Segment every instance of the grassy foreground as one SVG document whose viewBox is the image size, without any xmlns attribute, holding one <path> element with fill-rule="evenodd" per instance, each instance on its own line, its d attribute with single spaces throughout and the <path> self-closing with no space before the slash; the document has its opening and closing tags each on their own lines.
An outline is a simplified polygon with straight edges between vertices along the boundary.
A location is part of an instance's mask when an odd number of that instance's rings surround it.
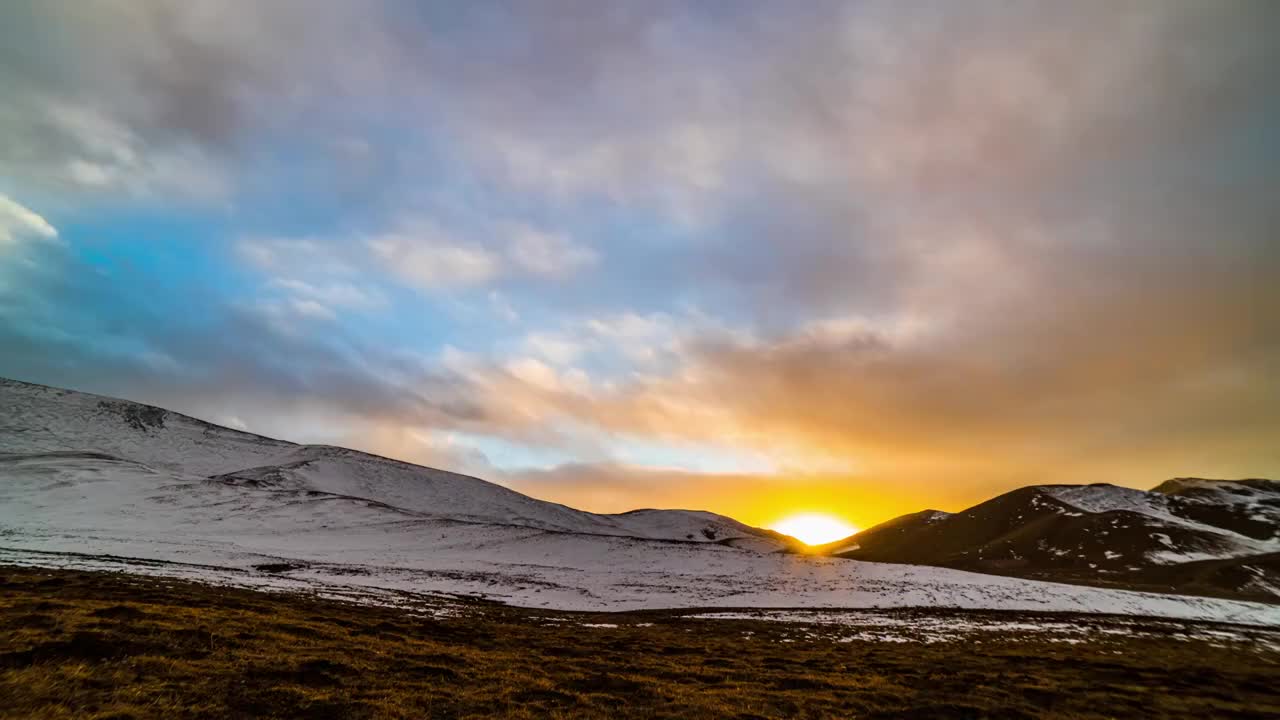
<svg viewBox="0 0 1280 720">
<path fill-rule="evenodd" d="M 1168 639 L 1132 638 L 1106 644 L 1027 642 L 1014 637 L 984 636 L 982 642 L 902 643 L 817 639 L 777 622 L 696 620 L 673 614 L 580 615 L 550 614 L 477 604 L 451 617 L 435 618 L 395 609 L 125 575 L 0 567 L 0 717 L 9 718 L 347 718 L 603 718 L 1178 717 L 1215 718 L 1280 716 L 1280 656 Z"/>
</svg>

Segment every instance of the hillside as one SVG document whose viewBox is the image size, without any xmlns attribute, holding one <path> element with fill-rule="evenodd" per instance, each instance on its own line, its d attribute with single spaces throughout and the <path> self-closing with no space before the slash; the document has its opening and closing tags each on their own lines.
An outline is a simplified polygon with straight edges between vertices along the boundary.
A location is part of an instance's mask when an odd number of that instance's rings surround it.
<svg viewBox="0 0 1280 720">
<path fill-rule="evenodd" d="M 883 562 L 921 564 L 1044 579 L 1245 598 L 1280 603 L 1280 482 L 1265 480 L 1230 481 L 1183 478 L 1165 482 L 1149 492 L 1103 484 L 1034 486 L 1018 489 L 955 514 L 927 511 L 897 518 L 826 547 L 830 553 L 840 557 Z"/>
<path fill-rule="evenodd" d="M 749 542 L 779 550 L 786 545 L 773 534 L 712 513 L 679 510 L 599 515 L 536 499 L 479 479 L 333 446 L 299 445 L 225 428 L 163 409 L 120 400 L 0 379 L 0 395 L 10 412 L 0 420 L 0 460 L 12 473 L 26 475 L 68 471 L 77 476 L 105 477 L 171 474 L 176 482 L 197 483 L 189 489 L 213 498 L 228 493 L 212 484 L 277 492 L 272 494 L 232 492 L 239 497 L 263 499 L 262 507 L 245 507 L 246 512 L 263 512 L 282 499 L 313 505 L 356 500 L 382 504 L 383 510 L 456 521 L 514 526 L 554 531 L 694 542 Z"/>
</svg>

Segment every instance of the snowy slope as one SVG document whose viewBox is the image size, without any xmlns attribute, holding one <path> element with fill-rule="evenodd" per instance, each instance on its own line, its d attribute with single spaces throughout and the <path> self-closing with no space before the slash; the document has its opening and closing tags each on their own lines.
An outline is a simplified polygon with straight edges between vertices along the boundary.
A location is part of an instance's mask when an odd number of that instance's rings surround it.
<svg viewBox="0 0 1280 720">
<path fill-rule="evenodd" d="M 423 467 L 337 447 L 293 444 L 224 428 L 172 412 L 134 403 L 0 379 L 0 406 L 9 409 L 0 420 L 0 452 L 29 454 L 70 450 L 96 452 L 190 481 L 208 478 L 224 484 L 297 492 L 312 491 L 363 499 L 424 515 L 462 521 L 514 525 L 566 532 L 628 536 L 696 542 L 745 542 L 761 548 L 781 549 L 786 545 L 769 533 L 711 513 L 673 510 L 603 516 L 536 499 L 476 478 Z"/>
<path fill-rule="evenodd" d="M 0 562 L 102 567 L 292 588 L 371 589 L 481 596 L 525 606 L 590 610 L 705 607 L 832 608 L 916 606 L 1107 612 L 1280 625 L 1280 608 L 1261 604 L 1079 587 L 929 567 L 861 562 L 776 552 L 783 545 L 771 535 L 709 513 L 657 510 L 601 516 L 539 501 L 480 480 L 331 447 L 301 446 L 216 427 L 190 418 L 124 402 L 0 380 Z"/>
<path fill-rule="evenodd" d="M 900 517 L 832 545 L 832 554 L 854 559 L 914 563 L 1030 577 L 1117 585 L 1280 601 L 1280 483 L 1266 480 L 1230 481 L 1179 479 L 1145 491 L 1104 484 L 1033 486 L 1014 490 L 956 514 L 921 513 Z"/>
<path fill-rule="evenodd" d="M 1141 522 L 1150 529 L 1148 535 L 1163 547 L 1145 552 L 1147 560 L 1165 564 L 1199 560 L 1241 557 L 1280 551 L 1280 484 L 1269 481 L 1221 481 L 1194 479 L 1168 481 L 1150 492 L 1104 484 L 1077 486 L 1043 486 L 1040 490 L 1081 512 L 1094 514 L 1109 513 L 1132 513 L 1143 517 Z M 1174 539 L 1175 534 L 1184 538 L 1180 543 Z"/>
</svg>

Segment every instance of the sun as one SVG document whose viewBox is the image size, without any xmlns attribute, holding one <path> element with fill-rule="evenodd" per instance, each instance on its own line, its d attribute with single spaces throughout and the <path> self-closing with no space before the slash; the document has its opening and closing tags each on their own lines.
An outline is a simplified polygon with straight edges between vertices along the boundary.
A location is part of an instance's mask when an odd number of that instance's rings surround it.
<svg viewBox="0 0 1280 720">
<path fill-rule="evenodd" d="M 818 545 L 842 539 L 858 532 L 858 528 L 836 517 L 818 513 L 802 513 L 789 516 L 774 523 L 770 529 L 796 538 L 809 545 Z"/>
</svg>

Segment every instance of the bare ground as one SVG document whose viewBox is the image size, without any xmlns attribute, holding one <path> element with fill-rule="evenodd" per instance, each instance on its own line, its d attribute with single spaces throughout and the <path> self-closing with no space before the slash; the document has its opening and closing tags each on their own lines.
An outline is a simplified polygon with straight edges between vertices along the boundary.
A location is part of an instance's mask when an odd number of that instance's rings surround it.
<svg viewBox="0 0 1280 720">
<path fill-rule="evenodd" d="M 1026 630 L 989 631 L 928 642 L 869 640 L 822 625 L 746 620 L 701 620 L 688 613 L 550 614 L 477 603 L 390 608 L 120 574 L 0 567 L 0 717 L 125 719 L 230 718 L 773 718 L 1280 717 L 1280 651 L 1253 633 L 1204 626 L 1206 635 L 1228 638 L 1213 642 L 1193 638 L 1173 623 L 1070 616 L 999 615 L 1001 622 L 1089 625 L 1095 631 L 1068 641 Z M 993 614 L 895 611 L 883 614 L 900 627 L 972 624 Z"/>
</svg>

